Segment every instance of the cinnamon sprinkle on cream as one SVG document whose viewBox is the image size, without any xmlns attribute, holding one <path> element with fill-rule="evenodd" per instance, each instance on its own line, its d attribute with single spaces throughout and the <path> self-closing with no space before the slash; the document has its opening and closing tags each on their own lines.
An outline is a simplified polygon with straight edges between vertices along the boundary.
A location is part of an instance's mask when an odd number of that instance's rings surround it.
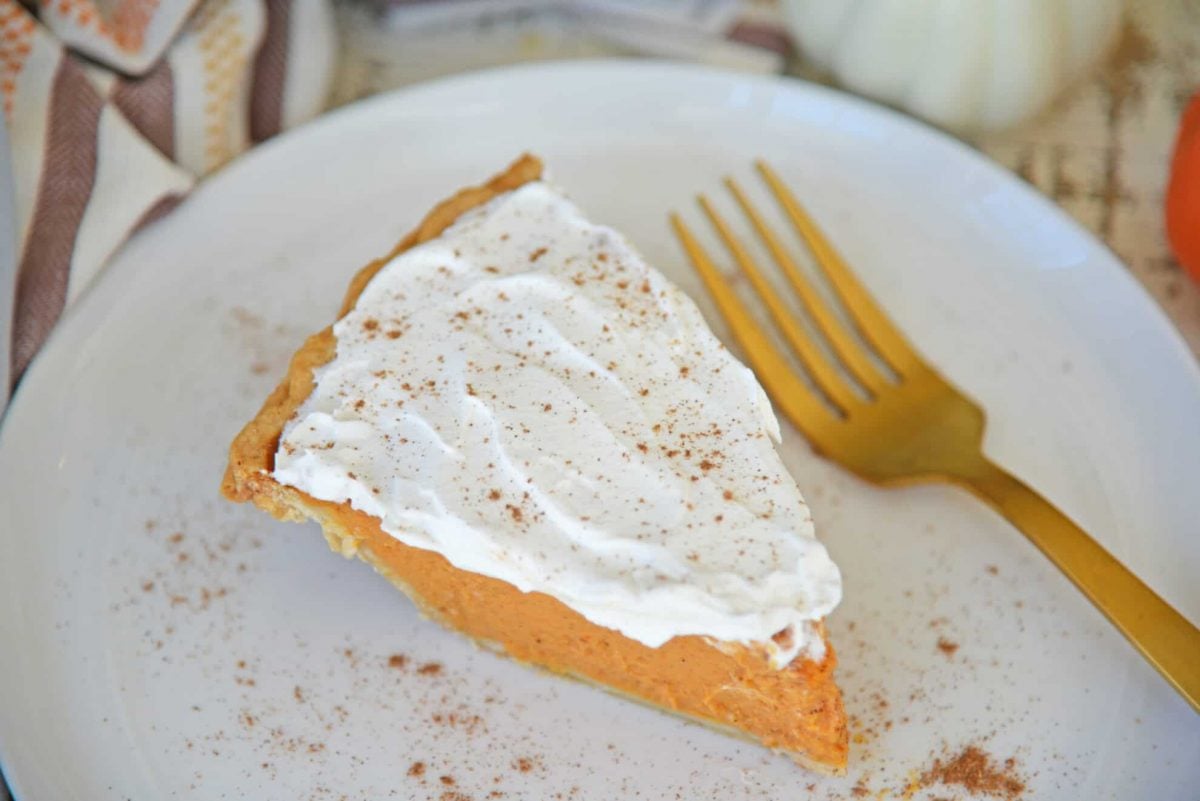
<svg viewBox="0 0 1200 801">
<path fill-rule="evenodd" d="M 277 482 L 377 518 L 384 532 L 406 545 L 440 553 L 456 568 L 550 595 L 593 622 L 655 649 L 677 635 L 695 635 L 766 647 L 772 666 L 780 670 L 801 654 L 820 661 L 825 648 L 816 623 L 835 607 L 842 594 L 838 570 L 814 535 L 810 513 L 772 444 L 781 435 L 764 390 L 707 329 L 697 307 L 614 231 L 592 223 L 549 184 L 532 181 L 465 214 L 437 237 L 395 256 L 372 276 L 348 313 L 333 326 L 337 353 L 313 374 L 315 387 L 281 434 L 272 474 Z M 770 638 L 784 626 L 794 633 L 787 649 Z M 655 500 L 637 505 L 611 501 L 641 495 Z M 605 586 L 604 598 L 580 588 Z"/>
</svg>

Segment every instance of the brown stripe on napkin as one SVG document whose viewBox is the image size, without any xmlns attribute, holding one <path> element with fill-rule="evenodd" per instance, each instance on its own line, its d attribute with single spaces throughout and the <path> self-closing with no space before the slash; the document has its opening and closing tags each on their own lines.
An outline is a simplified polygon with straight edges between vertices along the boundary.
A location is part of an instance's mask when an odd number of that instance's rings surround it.
<svg viewBox="0 0 1200 801">
<path fill-rule="evenodd" d="M 172 193 L 163 196 L 150 207 L 137 221 L 131 231 L 136 232 L 165 216 L 182 202 L 184 195 Z"/>
<path fill-rule="evenodd" d="M 282 128 L 283 89 L 287 71 L 289 23 L 292 0 L 265 0 L 266 16 L 265 34 L 254 64 L 250 123 L 252 141 L 260 142 L 278 133 Z"/>
<path fill-rule="evenodd" d="M 78 229 L 94 185 L 97 150 L 97 133 L 102 101 L 82 70 L 70 58 L 60 58 L 50 95 L 42 176 L 32 217 L 27 247 L 19 265 L 13 331 L 13 384 L 18 379 L 60 315 L 65 301 L 71 260 Z"/>
<path fill-rule="evenodd" d="M 168 159 L 174 159 L 175 137 L 174 77 L 167 59 L 161 59 L 154 69 L 141 78 L 133 79 L 121 78 L 111 96 L 111 100 L 133 126 Z"/>
</svg>

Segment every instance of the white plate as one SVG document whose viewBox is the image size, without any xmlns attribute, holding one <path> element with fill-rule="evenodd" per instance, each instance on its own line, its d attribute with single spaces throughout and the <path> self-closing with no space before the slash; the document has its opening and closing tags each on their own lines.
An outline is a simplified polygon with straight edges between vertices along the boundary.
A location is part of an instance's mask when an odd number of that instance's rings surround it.
<svg viewBox="0 0 1200 801">
<path fill-rule="evenodd" d="M 1200 514 L 1200 375 L 1180 340 L 1112 255 L 1022 183 L 946 137 L 872 105 L 800 83 L 658 64 L 605 62 L 526 67 L 457 78 L 361 103 L 260 148 L 202 186 L 176 213 L 136 238 L 60 328 L 23 383 L 0 437 L 0 485 L 5 543 L 0 569 L 0 750 L 19 799 L 311 798 L 504 797 L 792 797 L 812 782 L 817 798 L 846 798 L 854 786 L 893 795 L 937 756 L 977 742 L 998 759 L 1014 756 L 1032 799 L 1195 799 L 1200 773 L 1200 720 L 1022 537 L 965 494 L 938 487 L 880 492 L 817 460 L 791 431 L 783 450 L 846 577 L 845 601 L 829 622 L 856 737 L 848 779 L 819 780 L 769 752 L 572 683 L 554 680 L 483 652 L 418 617 L 410 604 L 362 564 L 333 558 L 313 526 L 282 525 L 216 497 L 228 442 L 273 385 L 302 336 L 329 321 L 350 273 L 400 237 L 437 198 L 496 171 L 523 149 L 535 150 L 592 217 L 617 226 L 710 310 L 666 226 L 665 214 L 732 171 L 750 178 L 750 157 L 767 155 L 802 195 L 879 297 L 930 358 L 990 411 L 988 452 L 1039 487 L 1195 621 L 1200 618 Z M 939 636 L 960 646 L 951 657 L 937 647 Z M 416 760 L 429 766 L 421 778 L 406 775 Z M 405 670 L 387 664 L 393 653 L 409 658 Z M 962 797 L 953 787 L 916 794 Z M 414 669 L 437 661 L 439 676 Z"/>
</svg>

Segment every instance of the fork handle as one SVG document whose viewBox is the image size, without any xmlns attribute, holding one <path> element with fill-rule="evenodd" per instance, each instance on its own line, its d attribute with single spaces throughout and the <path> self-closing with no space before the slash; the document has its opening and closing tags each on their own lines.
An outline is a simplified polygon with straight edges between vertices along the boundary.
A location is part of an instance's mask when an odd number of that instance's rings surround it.
<svg viewBox="0 0 1200 801">
<path fill-rule="evenodd" d="M 962 477 L 967 487 L 988 503 L 1025 535 L 1056 565 L 1169 682 L 1200 712 L 1200 630 L 1165 601 L 1077 525 L 1041 495 L 999 466 L 985 460 L 979 468 Z"/>
</svg>

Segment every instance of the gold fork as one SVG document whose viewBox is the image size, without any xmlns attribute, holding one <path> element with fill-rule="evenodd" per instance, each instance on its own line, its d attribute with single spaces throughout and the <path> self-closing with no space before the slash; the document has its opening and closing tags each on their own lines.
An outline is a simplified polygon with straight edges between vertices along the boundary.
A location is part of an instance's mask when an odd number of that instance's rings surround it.
<svg viewBox="0 0 1200 801">
<path fill-rule="evenodd" d="M 701 207 L 802 364 L 820 395 L 795 375 L 748 307 L 740 300 L 678 214 L 671 217 L 674 230 L 775 405 L 805 435 L 818 452 L 874 484 L 893 486 L 922 482 L 948 482 L 972 491 L 1026 535 L 1091 601 L 1196 710 L 1200 712 L 1200 631 L 1046 499 L 983 455 L 984 411 L 926 363 L 887 317 L 774 171 L 761 161 L 757 168 L 806 245 L 861 335 L 893 374 L 883 371 L 802 273 L 779 239 L 732 178 L 725 182 L 841 365 L 866 394 L 858 393 L 786 307 L 738 238 L 704 195 L 698 197 Z"/>
</svg>

